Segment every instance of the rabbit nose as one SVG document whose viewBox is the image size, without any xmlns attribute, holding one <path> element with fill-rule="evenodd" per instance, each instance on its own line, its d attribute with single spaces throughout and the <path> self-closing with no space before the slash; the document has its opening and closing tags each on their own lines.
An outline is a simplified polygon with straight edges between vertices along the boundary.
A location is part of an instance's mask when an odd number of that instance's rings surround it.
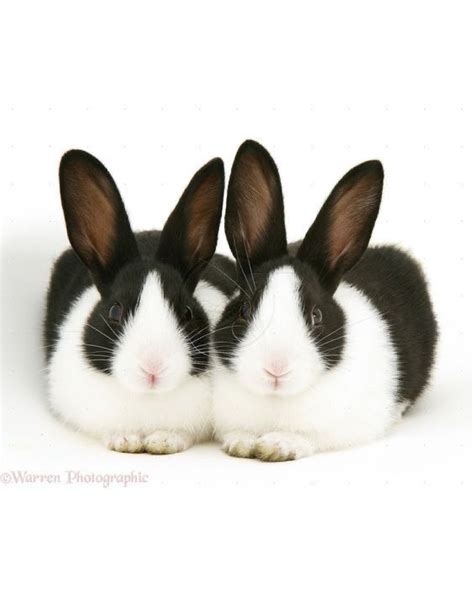
<svg viewBox="0 0 474 592">
<path fill-rule="evenodd" d="M 149 363 L 147 364 L 143 364 L 139 366 L 141 371 L 144 375 L 149 385 L 152 386 L 156 385 L 159 381 L 160 375 L 162 372 L 161 365 L 156 363 Z"/>
<path fill-rule="evenodd" d="M 275 379 L 281 378 L 287 375 L 290 371 L 288 368 L 288 364 L 284 361 L 277 360 L 279 361 L 274 361 L 263 368 L 266 374 Z"/>
<path fill-rule="evenodd" d="M 158 376 L 154 374 L 144 371 L 145 375 L 147 381 L 150 386 L 154 386 L 158 381 Z"/>
</svg>

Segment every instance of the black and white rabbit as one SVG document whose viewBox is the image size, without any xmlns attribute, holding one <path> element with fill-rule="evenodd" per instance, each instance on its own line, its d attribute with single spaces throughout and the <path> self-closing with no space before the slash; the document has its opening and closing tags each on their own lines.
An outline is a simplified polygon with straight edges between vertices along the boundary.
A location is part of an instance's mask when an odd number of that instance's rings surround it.
<svg viewBox="0 0 474 592">
<path fill-rule="evenodd" d="M 379 161 L 366 162 L 350 170 L 334 188 L 302 242 L 287 246 L 282 191 L 277 167 L 266 149 L 252 141 L 247 141 L 238 150 L 230 176 L 225 218 L 226 237 L 239 266 L 241 291 L 230 300 L 216 329 L 215 346 L 220 358 L 219 367 L 214 374 L 213 414 L 215 434 L 229 455 L 272 461 L 296 459 L 324 450 L 342 448 L 367 442 L 382 435 L 419 396 L 429 379 L 437 337 L 437 327 L 423 273 L 416 261 L 395 247 L 385 246 L 366 250 L 378 212 L 382 194 L 383 168 Z"/>
<path fill-rule="evenodd" d="M 222 211 L 224 184 L 224 170 L 222 159 L 213 159 L 196 173 L 161 231 L 133 233 L 119 192 L 110 174 L 98 160 L 86 152 L 74 150 L 63 155 L 60 167 L 60 191 L 69 240 L 73 248 L 64 252 L 55 264 L 50 282 L 44 331 L 47 353 L 49 403 L 58 416 L 76 429 L 104 440 L 109 449 L 125 452 L 175 453 L 210 436 L 210 373 L 211 359 L 209 335 L 226 302 L 226 285 L 207 263 L 214 255 Z"/>
</svg>

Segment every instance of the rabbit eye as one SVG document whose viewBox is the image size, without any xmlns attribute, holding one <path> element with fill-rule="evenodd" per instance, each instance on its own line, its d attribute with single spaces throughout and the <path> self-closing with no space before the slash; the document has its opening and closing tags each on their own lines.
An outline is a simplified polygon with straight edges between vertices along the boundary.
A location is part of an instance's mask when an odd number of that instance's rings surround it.
<svg viewBox="0 0 474 592">
<path fill-rule="evenodd" d="M 317 327 L 318 326 L 322 323 L 322 319 L 323 317 L 321 309 L 316 306 L 314 306 L 311 313 L 311 322 L 313 327 Z"/>
<path fill-rule="evenodd" d="M 248 321 L 250 318 L 252 310 L 250 303 L 246 302 L 243 302 L 240 307 L 240 317 L 246 321 Z"/>
<path fill-rule="evenodd" d="M 186 322 L 191 320 L 194 318 L 194 314 L 192 309 L 190 306 L 186 306 L 185 308 L 184 315 L 184 319 Z"/>
<path fill-rule="evenodd" d="M 109 320 L 114 321 L 112 322 L 120 323 L 122 319 L 123 313 L 123 308 L 121 304 L 119 303 L 114 303 L 109 310 Z"/>
</svg>

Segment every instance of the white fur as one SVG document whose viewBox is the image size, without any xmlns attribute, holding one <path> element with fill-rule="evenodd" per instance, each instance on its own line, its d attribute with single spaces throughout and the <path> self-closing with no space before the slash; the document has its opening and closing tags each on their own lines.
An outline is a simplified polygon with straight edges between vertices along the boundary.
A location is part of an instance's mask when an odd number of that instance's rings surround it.
<svg viewBox="0 0 474 592">
<path fill-rule="evenodd" d="M 215 433 L 226 451 L 237 456 L 256 456 L 264 460 L 284 460 L 298 458 L 318 451 L 342 448 L 367 442 L 380 436 L 400 417 L 401 407 L 396 402 L 397 360 L 386 323 L 368 299 L 357 289 L 342 282 L 334 297 L 345 313 L 345 344 L 341 362 L 327 370 L 317 349 L 310 340 L 302 314 L 299 296 L 300 281 L 291 267 L 285 266 L 272 272 L 249 331 L 237 348 L 234 369 L 227 369 L 220 363 L 214 374 L 213 416 Z M 263 369 L 275 362 L 288 372 L 276 385 Z M 329 340 L 339 337 L 337 331 Z"/>
<path fill-rule="evenodd" d="M 210 434 L 210 374 L 194 377 L 188 375 L 191 368 L 188 345 L 164 296 L 158 274 L 152 271 L 145 281 L 137 309 L 124 332 L 116 351 L 111 375 L 104 374 L 86 362 L 82 349 L 82 334 L 88 318 L 100 297 L 96 287 L 90 287 L 73 304 L 59 331 L 59 339 L 48 365 L 49 399 L 52 409 L 67 423 L 79 430 L 102 439 L 109 448 L 124 452 L 139 452 L 168 453 L 185 449 L 193 443 L 207 439 Z M 219 317 L 226 303 L 226 297 L 215 288 L 202 281 L 196 289 L 196 297 L 209 315 L 211 323 Z M 160 375 L 158 383 L 151 388 L 139 367 L 155 364 Z"/>
</svg>

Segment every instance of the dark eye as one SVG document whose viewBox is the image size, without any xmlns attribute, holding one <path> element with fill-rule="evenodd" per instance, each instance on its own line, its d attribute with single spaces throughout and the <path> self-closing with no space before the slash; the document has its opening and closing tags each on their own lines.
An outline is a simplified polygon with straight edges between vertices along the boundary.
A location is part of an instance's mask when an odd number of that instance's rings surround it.
<svg viewBox="0 0 474 592">
<path fill-rule="evenodd" d="M 239 314 L 240 312 L 240 317 L 246 321 L 248 321 L 250 318 L 252 310 L 250 303 L 245 301 L 241 304 Z"/>
<path fill-rule="evenodd" d="M 183 317 L 185 322 L 189 321 L 193 319 L 194 315 L 192 308 L 190 306 L 186 306 L 185 308 Z"/>
<path fill-rule="evenodd" d="M 311 322 L 313 327 L 317 327 L 318 326 L 322 323 L 322 319 L 323 317 L 321 309 L 316 306 L 314 306 L 311 313 Z"/>
<path fill-rule="evenodd" d="M 114 321 L 112 322 L 120 323 L 122 319 L 123 313 L 123 308 L 121 304 L 119 303 L 114 303 L 109 310 L 109 320 Z"/>
</svg>

